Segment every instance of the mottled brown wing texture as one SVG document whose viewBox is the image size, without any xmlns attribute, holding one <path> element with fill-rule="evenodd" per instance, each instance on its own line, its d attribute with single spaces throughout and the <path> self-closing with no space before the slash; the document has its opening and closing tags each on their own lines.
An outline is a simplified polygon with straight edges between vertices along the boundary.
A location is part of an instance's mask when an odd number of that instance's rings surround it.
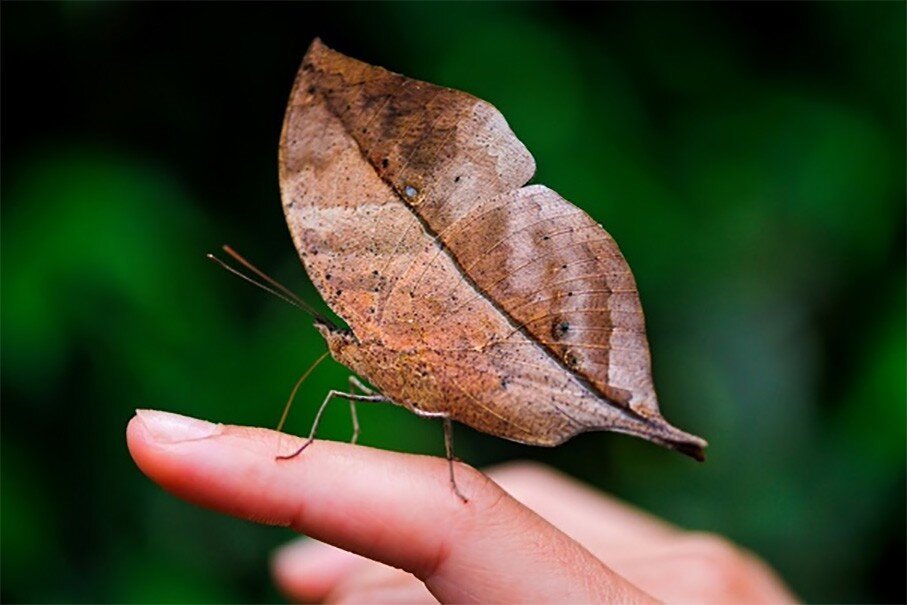
<svg viewBox="0 0 907 605">
<path fill-rule="evenodd" d="M 281 188 L 288 224 L 307 271 L 333 310 L 350 325 L 352 337 L 326 332 L 334 356 L 381 388 L 385 394 L 414 411 L 445 414 L 485 432 L 526 443 L 552 446 L 581 431 L 608 429 L 634 434 L 699 457 L 706 442 L 672 427 L 660 417 L 652 382 L 643 315 L 634 279 L 614 240 L 587 215 L 543 185 L 524 186 L 535 170 L 534 160 L 493 106 L 465 93 L 413 80 L 341 55 L 315 40 L 302 63 L 288 108 L 281 144 Z"/>
</svg>

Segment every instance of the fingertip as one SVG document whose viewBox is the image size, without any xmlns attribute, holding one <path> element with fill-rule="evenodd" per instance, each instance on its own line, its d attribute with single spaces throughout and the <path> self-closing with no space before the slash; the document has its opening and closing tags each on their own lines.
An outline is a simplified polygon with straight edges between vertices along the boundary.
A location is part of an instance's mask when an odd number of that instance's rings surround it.
<svg viewBox="0 0 907 605">
<path fill-rule="evenodd" d="M 149 475 L 149 469 L 150 459 L 148 451 L 150 439 L 145 425 L 137 413 L 129 420 L 126 430 L 126 436 L 127 448 L 135 463 L 144 474 Z"/>
<path fill-rule="evenodd" d="M 223 425 L 158 410 L 137 410 L 135 415 L 128 423 L 126 433 L 127 447 L 135 463 L 144 474 L 167 491 L 196 504 L 231 514 L 236 512 L 242 499 L 233 494 L 224 493 L 224 486 L 230 482 L 229 474 L 234 466 L 242 462 L 245 451 L 219 445 L 216 438 L 228 433 L 228 428 Z"/>
<path fill-rule="evenodd" d="M 127 446 L 133 456 L 135 448 L 139 447 L 143 438 L 143 426 L 138 416 L 134 415 L 130 419 L 127 424 L 126 430 Z"/>
<path fill-rule="evenodd" d="M 223 426 L 163 411 L 142 409 L 137 409 L 135 414 L 128 423 L 126 433 L 127 447 L 135 463 L 144 474 L 153 480 L 167 487 L 174 473 L 180 474 L 176 462 L 166 450 L 168 445 L 199 439 L 222 433 Z"/>
</svg>

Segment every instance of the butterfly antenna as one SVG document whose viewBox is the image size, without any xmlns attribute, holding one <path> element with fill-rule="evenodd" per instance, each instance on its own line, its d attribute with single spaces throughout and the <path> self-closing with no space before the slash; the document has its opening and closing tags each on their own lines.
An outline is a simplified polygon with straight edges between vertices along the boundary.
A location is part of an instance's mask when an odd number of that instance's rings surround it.
<svg viewBox="0 0 907 605">
<path fill-rule="evenodd" d="M 335 327 L 333 323 L 305 302 L 297 295 L 253 265 L 229 246 L 224 245 L 223 250 L 243 266 L 265 282 L 259 281 L 228 264 L 213 254 L 209 253 L 205 256 L 220 266 L 224 269 L 251 284 L 312 315 L 316 320 L 329 326 Z"/>
<path fill-rule="evenodd" d="M 269 276 L 259 269 L 228 245 L 223 245 L 222 248 L 228 255 L 258 276 L 293 300 L 302 305 L 306 305 L 299 296 Z"/>
</svg>

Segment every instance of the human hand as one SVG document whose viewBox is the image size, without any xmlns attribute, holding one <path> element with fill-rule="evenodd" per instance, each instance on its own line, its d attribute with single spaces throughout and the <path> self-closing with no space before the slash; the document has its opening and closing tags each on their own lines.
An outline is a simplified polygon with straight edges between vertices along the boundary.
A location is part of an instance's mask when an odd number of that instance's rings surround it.
<svg viewBox="0 0 907 605">
<path fill-rule="evenodd" d="M 321 440 L 294 461 L 276 462 L 275 454 L 296 449 L 302 440 L 265 429 L 218 425 L 163 412 L 139 411 L 126 429 L 131 455 L 145 474 L 178 497 L 229 514 L 267 524 L 288 526 L 315 539 L 295 542 L 280 550 L 274 560 L 274 574 L 281 589 L 293 599 L 308 601 L 379 602 L 636 602 L 787 603 L 794 599 L 766 565 L 718 536 L 685 532 L 534 463 L 510 464 L 489 471 L 490 478 L 463 464 L 457 464 L 457 484 L 470 501 L 465 504 L 450 491 L 445 459 L 396 453 Z"/>
</svg>

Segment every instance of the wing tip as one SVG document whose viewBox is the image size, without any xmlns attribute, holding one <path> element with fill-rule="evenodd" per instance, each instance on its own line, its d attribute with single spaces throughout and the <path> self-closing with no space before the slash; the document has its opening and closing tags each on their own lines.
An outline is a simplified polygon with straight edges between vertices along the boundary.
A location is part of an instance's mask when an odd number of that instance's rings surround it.
<svg viewBox="0 0 907 605">
<path fill-rule="evenodd" d="M 706 459 L 705 448 L 708 444 L 701 440 L 697 440 L 697 442 L 675 442 L 664 445 L 699 462 L 705 462 Z"/>
<path fill-rule="evenodd" d="M 659 415 L 653 414 L 639 418 L 642 422 L 632 427 L 611 428 L 611 430 L 628 434 L 647 440 L 661 446 L 678 452 L 703 463 L 706 458 L 705 450 L 708 446 L 708 442 L 701 438 L 676 428 Z"/>
<path fill-rule="evenodd" d="M 708 442 L 703 439 L 675 428 L 663 420 L 664 426 L 660 427 L 662 430 L 661 434 L 654 435 L 652 439 L 656 443 L 685 455 L 699 462 L 704 462 L 706 458 L 705 450 L 708 446 Z"/>
<path fill-rule="evenodd" d="M 327 47 L 323 42 L 319 36 L 313 37 L 313 39 L 308 48 L 307 53 L 323 49 Z"/>
</svg>

